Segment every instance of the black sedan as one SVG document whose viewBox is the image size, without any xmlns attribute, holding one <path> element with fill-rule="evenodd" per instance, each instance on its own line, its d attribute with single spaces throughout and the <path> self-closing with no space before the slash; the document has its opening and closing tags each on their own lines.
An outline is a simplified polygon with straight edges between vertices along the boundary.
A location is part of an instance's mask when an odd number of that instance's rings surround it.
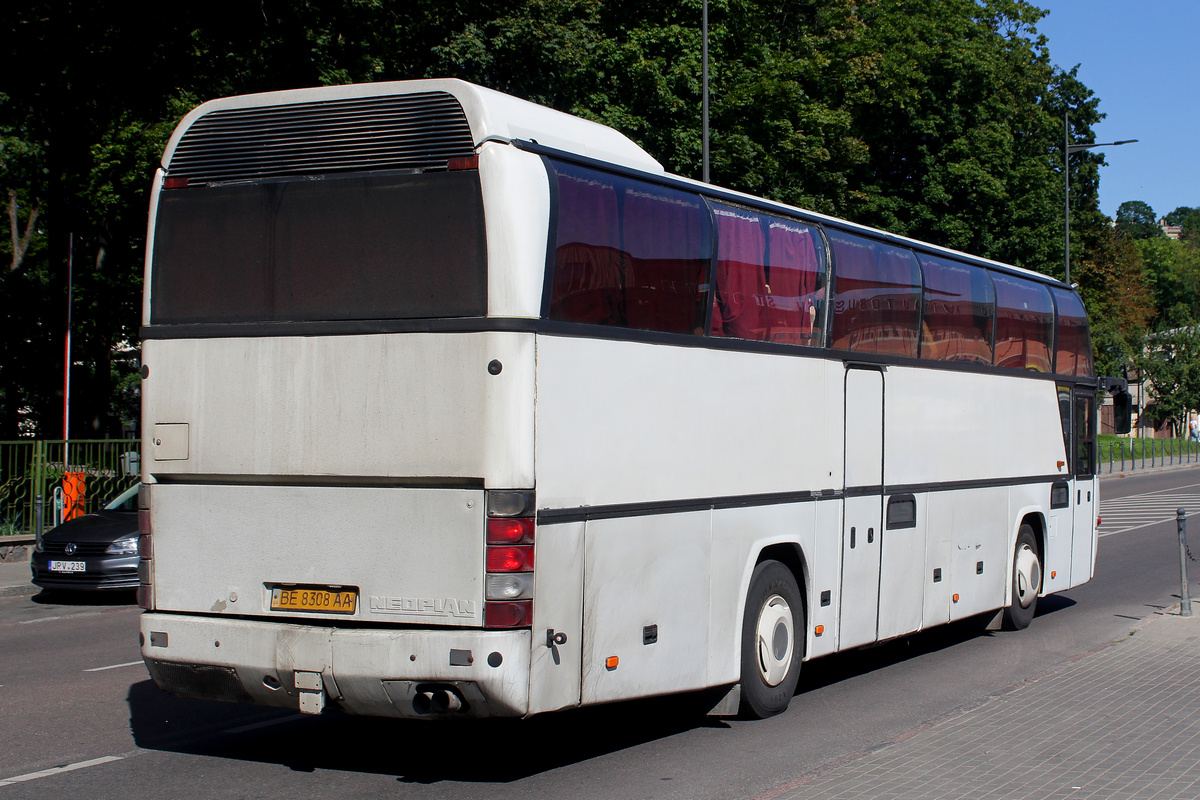
<svg viewBox="0 0 1200 800">
<path fill-rule="evenodd" d="M 60 524 L 44 534 L 36 546 L 31 562 L 33 584 L 48 590 L 130 590 L 138 587 L 138 544 L 137 489 L 136 484 L 111 501 L 100 511 L 84 515 Z"/>
</svg>

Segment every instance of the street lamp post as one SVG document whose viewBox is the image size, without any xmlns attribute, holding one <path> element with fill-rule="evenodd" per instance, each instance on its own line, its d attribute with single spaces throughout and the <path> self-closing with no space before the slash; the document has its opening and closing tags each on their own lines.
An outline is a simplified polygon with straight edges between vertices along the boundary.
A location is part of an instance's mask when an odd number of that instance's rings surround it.
<svg viewBox="0 0 1200 800">
<path fill-rule="evenodd" d="M 1064 175 L 1065 189 L 1064 193 L 1065 233 L 1064 282 L 1070 285 L 1070 245 L 1069 156 L 1073 153 L 1098 147 L 1115 146 L 1138 142 L 1140 140 L 1123 140 L 1107 143 L 1090 143 L 1070 144 L 1069 112 L 1064 112 Z"/>
</svg>

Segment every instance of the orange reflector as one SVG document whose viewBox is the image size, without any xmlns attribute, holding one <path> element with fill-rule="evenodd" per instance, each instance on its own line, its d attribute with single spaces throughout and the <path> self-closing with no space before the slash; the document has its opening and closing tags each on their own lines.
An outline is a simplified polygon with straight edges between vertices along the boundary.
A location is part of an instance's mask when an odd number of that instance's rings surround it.
<svg viewBox="0 0 1200 800">
<path fill-rule="evenodd" d="M 479 159 L 478 155 L 473 155 L 469 156 L 456 156 L 448 159 L 448 170 L 463 170 L 478 169 L 479 165 Z"/>
<path fill-rule="evenodd" d="M 605 664 L 607 670 L 611 671 L 616 669 L 618 665 L 619 661 L 619 657 L 615 656 L 611 656 L 606 659 Z"/>
<path fill-rule="evenodd" d="M 815 628 L 815 635 L 819 636 L 823 634 L 824 630 L 824 625 L 817 625 Z"/>
<path fill-rule="evenodd" d="M 1063 461 L 1057 461 L 1057 469 L 1061 469 L 1065 466 L 1065 462 Z"/>
<path fill-rule="evenodd" d="M 1052 571 L 1051 573 L 1051 577 L 1053 580 L 1056 576 L 1056 571 Z"/>
<path fill-rule="evenodd" d="M 955 603 L 959 602 L 960 596 L 959 594 L 954 594 L 952 597 L 952 601 Z"/>
</svg>

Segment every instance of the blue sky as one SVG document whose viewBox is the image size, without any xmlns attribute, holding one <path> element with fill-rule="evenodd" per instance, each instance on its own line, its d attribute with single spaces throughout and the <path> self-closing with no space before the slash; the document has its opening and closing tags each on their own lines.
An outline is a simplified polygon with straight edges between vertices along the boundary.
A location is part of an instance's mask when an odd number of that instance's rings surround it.
<svg viewBox="0 0 1200 800">
<path fill-rule="evenodd" d="M 1049 55 L 1056 66 L 1068 69 L 1079 63 L 1079 79 L 1100 98 L 1100 111 L 1108 115 L 1094 130 L 1098 143 L 1135 138 L 1139 143 L 1103 149 L 1108 166 L 1101 168 L 1100 201 L 1102 212 L 1112 217 L 1121 203 L 1133 199 L 1149 203 L 1159 217 L 1181 206 L 1200 207 L 1200 68 L 1200 0 L 1031 0 L 1032 4 L 1050 12 L 1036 27 L 1048 40 Z"/>
</svg>

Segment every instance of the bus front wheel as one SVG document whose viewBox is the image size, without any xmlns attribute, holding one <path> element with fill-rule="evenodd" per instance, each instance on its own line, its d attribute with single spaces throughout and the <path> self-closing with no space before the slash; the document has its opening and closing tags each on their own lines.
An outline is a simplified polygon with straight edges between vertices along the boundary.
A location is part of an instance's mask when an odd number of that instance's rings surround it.
<svg viewBox="0 0 1200 800">
<path fill-rule="evenodd" d="M 1036 611 L 1037 601 L 1042 584 L 1042 566 L 1036 538 L 1030 525 L 1022 524 L 1019 530 L 1014 556 L 1012 579 L 1012 602 L 1004 611 L 1004 627 L 1008 630 L 1020 630 L 1026 628 L 1032 620 Z"/>
<path fill-rule="evenodd" d="M 763 719 L 786 710 L 797 685 L 803 653 L 805 629 L 805 616 L 799 589 L 792 572 L 780 562 L 768 560 L 758 564 L 753 572 L 744 609 L 741 645 L 741 690 L 740 713 L 745 718 Z"/>
</svg>

